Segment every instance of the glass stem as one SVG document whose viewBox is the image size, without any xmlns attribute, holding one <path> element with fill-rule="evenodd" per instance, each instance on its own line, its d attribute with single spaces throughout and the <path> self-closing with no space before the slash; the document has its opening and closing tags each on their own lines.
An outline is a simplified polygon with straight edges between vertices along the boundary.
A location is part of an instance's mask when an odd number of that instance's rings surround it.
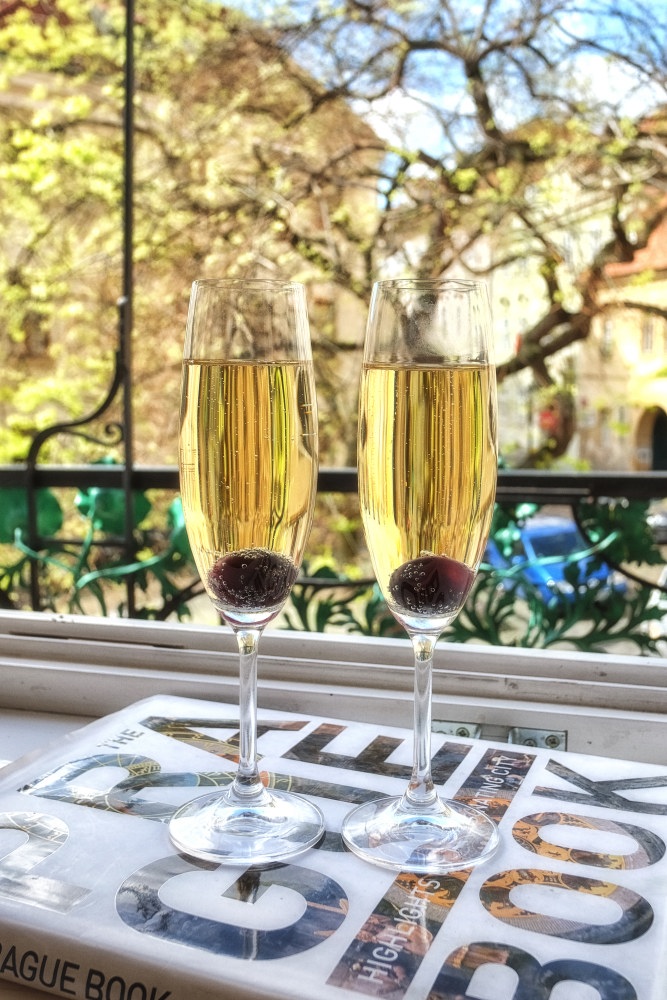
<svg viewBox="0 0 667 1000">
<path fill-rule="evenodd" d="M 413 646 L 415 661 L 414 696 L 414 724 L 413 731 L 414 747 L 412 775 L 405 796 L 407 803 L 412 807 L 422 808 L 436 802 L 437 796 L 431 773 L 431 714 L 433 653 L 438 636 L 413 634 L 410 636 Z"/>
<path fill-rule="evenodd" d="M 258 644 L 261 633 L 259 629 L 237 629 L 236 634 L 240 657 L 239 686 L 239 759 L 238 768 L 232 787 L 235 794 L 245 800 L 264 796 L 265 790 L 260 778 L 257 757 L 257 664 Z"/>
</svg>

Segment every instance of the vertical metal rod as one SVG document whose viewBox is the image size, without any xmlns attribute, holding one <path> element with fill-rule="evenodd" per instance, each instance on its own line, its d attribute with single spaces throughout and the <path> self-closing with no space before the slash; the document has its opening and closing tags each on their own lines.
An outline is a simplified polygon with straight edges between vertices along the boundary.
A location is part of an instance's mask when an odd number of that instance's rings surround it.
<svg viewBox="0 0 667 1000">
<path fill-rule="evenodd" d="M 122 279 L 122 296 L 119 302 L 119 342 L 123 373 L 123 399 L 124 465 L 123 485 L 125 502 L 125 548 L 128 561 L 133 561 L 135 557 L 133 483 L 134 443 L 132 401 L 132 349 L 134 282 L 133 262 L 134 196 L 134 39 L 135 7 L 134 0 L 126 0 L 123 134 L 123 186 L 122 219 L 123 240 L 122 253 L 123 268 Z M 133 617 L 135 610 L 134 576 L 130 575 L 126 579 L 128 617 Z"/>
<path fill-rule="evenodd" d="M 37 497 L 35 485 L 35 461 L 30 457 L 27 464 L 26 477 L 27 523 L 27 544 L 33 551 L 37 551 L 40 547 L 38 531 Z M 30 564 L 30 584 L 31 606 L 33 611 L 41 611 L 40 567 L 38 559 L 31 559 Z"/>
</svg>

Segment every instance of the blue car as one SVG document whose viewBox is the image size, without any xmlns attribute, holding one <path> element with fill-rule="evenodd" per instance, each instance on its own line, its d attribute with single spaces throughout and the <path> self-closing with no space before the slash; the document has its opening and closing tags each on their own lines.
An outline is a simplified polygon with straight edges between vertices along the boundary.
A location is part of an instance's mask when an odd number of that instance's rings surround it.
<svg viewBox="0 0 667 1000">
<path fill-rule="evenodd" d="M 513 542 L 512 553 L 508 559 L 493 540 L 487 546 L 484 561 L 494 569 L 501 571 L 501 585 L 508 590 L 516 588 L 518 593 L 526 590 L 521 584 L 526 583 L 537 589 L 545 602 L 557 596 L 573 602 L 581 588 L 597 588 L 601 600 L 613 593 L 625 593 L 627 586 L 623 578 L 606 564 L 591 556 L 577 556 L 590 548 L 574 522 L 568 518 L 540 516 L 529 520 L 519 529 L 519 537 Z M 572 567 L 578 567 L 578 584 L 573 582 Z"/>
</svg>

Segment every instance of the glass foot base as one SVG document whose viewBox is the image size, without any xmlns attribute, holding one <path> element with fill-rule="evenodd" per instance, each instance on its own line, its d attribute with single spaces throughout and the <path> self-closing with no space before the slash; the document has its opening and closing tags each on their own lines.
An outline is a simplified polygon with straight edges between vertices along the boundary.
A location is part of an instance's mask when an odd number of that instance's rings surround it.
<svg viewBox="0 0 667 1000">
<path fill-rule="evenodd" d="M 406 801 L 404 796 L 368 802 L 354 809 L 345 819 L 342 830 L 343 839 L 348 848 L 363 859 L 379 866 L 399 871 L 436 874 L 463 869 L 482 863 L 492 856 L 498 846 L 499 838 L 496 824 L 480 811 L 455 801 L 439 800 L 419 814 Z"/>
<path fill-rule="evenodd" d="M 319 808 L 300 796 L 272 789 L 258 800 L 240 801 L 227 792 L 205 795 L 186 804 L 175 813 L 169 824 L 170 837 L 180 853 L 228 865 L 268 864 L 290 858 L 307 850 L 320 840 L 324 832 L 324 820 Z"/>
</svg>

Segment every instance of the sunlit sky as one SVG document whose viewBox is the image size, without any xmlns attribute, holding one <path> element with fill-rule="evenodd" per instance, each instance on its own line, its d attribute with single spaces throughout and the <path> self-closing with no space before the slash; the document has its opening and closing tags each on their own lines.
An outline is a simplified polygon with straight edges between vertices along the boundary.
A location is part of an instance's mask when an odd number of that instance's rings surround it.
<svg viewBox="0 0 667 1000">
<path fill-rule="evenodd" d="M 413 58 L 405 87 L 373 101 L 357 99 L 351 103 L 356 113 L 366 118 L 379 136 L 398 145 L 418 146 L 437 156 L 447 155 L 447 143 L 426 104 L 433 105 L 435 113 L 461 120 L 473 111 L 460 70 L 444 53 L 427 53 Z M 631 118 L 667 101 L 667 91 L 654 80 L 646 78 L 639 69 L 610 62 L 604 53 L 589 50 L 558 63 L 557 71 L 545 85 L 555 95 L 575 84 L 588 99 L 600 104 L 603 118 L 604 104 L 620 102 L 621 112 Z M 660 41 L 667 38 L 667 4 L 662 0 L 644 0 L 640 10 L 654 16 L 653 37 L 647 32 L 637 34 L 635 47 L 630 25 L 623 28 L 610 12 L 627 12 L 638 9 L 636 0 L 618 0 L 614 3 L 592 1 L 585 15 L 580 5 L 563 0 L 563 11 L 557 15 L 558 29 L 551 26 L 541 42 L 555 53 L 558 45 L 569 37 L 587 35 L 608 48 L 621 41 L 634 54 L 642 43 L 650 47 L 659 59 L 667 46 Z M 349 26 L 338 40 L 333 56 L 327 53 L 315 37 L 294 47 L 293 54 L 316 78 L 333 77 L 342 69 L 335 64 L 355 57 L 362 63 L 372 52 L 373 43 L 363 35 L 364 28 Z M 488 77 L 495 113 L 500 127 L 509 128 L 537 113 L 537 105 L 532 105 L 519 75 L 505 62 L 502 75 Z M 326 7 L 324 0 L 231 0 L 246 13 L 262 21 L 294 24 L 314 11 L 322 12 Z M 514 11 L 514 20 L 522 20 L 527 6 L 524 0 L 498 0 L 490 5 L 461 0 L 458 6 L 462 23 L 467 19 L 473 30 L 477 14 L 487 5 L 492 14 L 487 20 L 489 33 L 501 31 L 508 37 L 507 19 Z M 429 12 L 440 8 L 428 0 L 413 3 L 414 17 L 407 22 L 427 34 L 430 29 Z M 461 141 L 466 143 L 461 125 L 457 126 Z"/>
</svg>

